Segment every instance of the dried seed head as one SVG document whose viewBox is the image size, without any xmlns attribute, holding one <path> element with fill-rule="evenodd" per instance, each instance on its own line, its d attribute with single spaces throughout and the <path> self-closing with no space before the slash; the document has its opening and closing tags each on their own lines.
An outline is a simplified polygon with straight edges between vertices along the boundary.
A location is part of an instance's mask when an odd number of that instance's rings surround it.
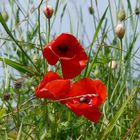
<svg viewBox="0 0 140 140">
<path fill-rule="evenodd" d="M 112 69 L 113 70 L 117 69 L 117 65 L 118 65 L 116 61 L 114 60 L 113 60 L 109 62 L 108 67 Z"/>
<path fill-rule="evenodd" d="M 45 7 L 43 11 L 45 15 L 47 18 L 51 18 L 54 10 L 53 11 L 53 7 L 49 5 L 45 6 Z"/>
<path fill-rule="evenodd" d="M 117 18 L 121 21 L 125 20 L 126 15 L 124 10 L 120 10 L 117 15 Z"/>
<path fill-rule="evenodd" d="M 16 89 L 20 89 L 22 85 L 23 80 L 21 79 L 17 79 L 14 84 L 14 88 Z"/>
<path fill-rule="evenodd" d="M 118 37 L 118 38 L 122 39 L 123 38 L 125 33 L 125 29 L 123 25 L 122 24 L 118 24 L 115 29 L 116 34 Z"/>
<path fill-rule="evenodd" d="M 135 8 L 135 14 L 138 15 L 140 14 L 140 8 Z"/>
<path fill-rule="evenodd" d="M 8 101 L 10 98 L 10 94 L 8 93 L 4 93 L 4 96 L 3 97 L 5 101 Z"/>
<path fill-rule="evenodd" d="M 3 18 L 5 21 L 6 22 L 7 22 L 9 17 L 7 12 L 6 11 L 2 11 L 4 12 L 1 12 L 1 14 Z"/>
<path fill-rule="evenodd" d="M 94 14 L 94 10 L 92 6 L 89 6 L 88 11 L 89 9 L 89 12 L 91 15 Z"/>
</svg>

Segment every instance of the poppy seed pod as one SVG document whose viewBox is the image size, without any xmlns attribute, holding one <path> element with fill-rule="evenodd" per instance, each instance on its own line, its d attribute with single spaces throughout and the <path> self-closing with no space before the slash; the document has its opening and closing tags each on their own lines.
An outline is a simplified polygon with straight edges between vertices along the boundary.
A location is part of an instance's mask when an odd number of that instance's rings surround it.
<svg viewBox="0 0 140 140">
<path fill-rule="evenodd" d="M 136 8 L 135 10 L 135 14 L 138 15 L 140 14 L 140 8 Z"/>
<path fill-rule="evenodd" d="M 39 58 L 38 54 L 34 54 L 33 59 L 34 64 L 37 64 L 39 62 Z"/>
<path fill-rule="evenodd" d="M 43 11 L 45 15 L 47 18 L 51 18 L 54 10 L 53 11 L 53 7 L 49 5 L 45 6 L 45 7 Z"/>
<path fill-rule="evenodd" d="M 123 21 L 125 19 L 126 15 L 124 10 L 120 10 L 117 15 L 117 18 L 121 21 Z"/>
<path fill-rule="evenodd" d="M 115 70 L 117 67 L 117 62 L 114 60 L 113 60 L 109 62 L 108 67 L 112 69 L 113 70 Z"/>
<path fill-rule="evenodd" d="M 118 24 L 115 29 L 116 34 L 118 37 L 118 38 L 122 39 L 123 38 L 125 33 L 125 29 L 123 25 L 122 24 Z"/>
<path fill-rule="evenodd" d="M 10 99 L 10 94 L 8 93 L 4 93 L 4 100 L 7 101 Z"/>
<path fill-rule="evenodd" d="M 89 6 L 88 11 L 89 9 L 89 12 L 91 15 L 94 14 L 94 10 L 92 6 Z"/>
<path fill-rule="evenodd" d="M 20 89 L 22 86 L 22 82 L 24 81 L 20 78 L 18 79 L 14 82 L 14 88 L 16 89 Z"/>
</svg>

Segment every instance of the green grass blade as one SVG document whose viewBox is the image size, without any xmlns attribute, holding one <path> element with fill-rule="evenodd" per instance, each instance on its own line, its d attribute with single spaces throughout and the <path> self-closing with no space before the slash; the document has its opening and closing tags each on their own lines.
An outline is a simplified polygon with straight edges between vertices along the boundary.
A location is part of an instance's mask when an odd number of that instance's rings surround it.
<svg viewBox="0 0 140 140">
<path fill-rule="evenodd" d="M 17 139 L 15 140 L 21 140 L 22 131 L 23 125 L 23 123 L 21 122 L 19 130 L 17 137 Z"/>
<path fill-rule="evenodd" d="M 99 30 L 100 32 L 101 27 L 106 15 L 108 8 L 109 7 L 107 7 L 104 13 L 99 22 L 96 30 L 91 43 L 89 47 L 90 47 L 89 53 L 88 57 L 89 55 L 89 60 L 86 68 L 85 75 L 86 76 L 88 76 L 90 72 L 88 70 L 88 66 L 90 61 L 90 57 L 92 49 L 93 46 L 95 41 L 96 41 L 96 39 L 98 36 Z M 91 68 L 90 67 L 90 69 L 91 69 Z"/>
<path fill-rule="evenodd" d="M 96 41 L 96 39 L 98 36 L 99 30 L 100 32 L 101 27 L 106 15 L 108 8 L 109 7 L 107 7 L 104 13 L 99 22 L 96 30 L 91 43 L 90 45 L 90 49 L 89 56 L 90 56 L 92 49 L 93 46 L 95 41 Z"/>
<path fill-rule="evenodd" d="M 137 90 L 139 85 L 138 85 L 134 88 L 135 89 L 131 91 L 133 91 L 128 97 L 125 102 L 124 102 L 120 108 L 117 112 L 116 114 L 112 119 L 108 125 L 99 135 L 100 140 L 103 140 L 107 135 L 111 133 L 111 132 L 118 120 L 125 110 L 125 108 L 130 101 L 134 96 Z"/>
<path fill-rule="evenodd" d="M 0 61 L 2 61 L 13 68 L 19 71 L 20 72 L 24 73 L 28 73 L 32 75 L 41 75 L 37 72 L 33 71 L 34 70 L 26 66 L 22 66 L 24 65 L 18 63 L 6 58 L 0 57 Z"/>
<path fill-rule="evenodd" d="M 39 70 L 38 69 L 31 59 L 23 49 L 21 45 L 20 47 L 20 45 L 14 37 L 9 29 L 2 16 L 0 12 L 0 22 L 7 33 L 12 39 L 22 52 L 33 65 L 36 69 L 38 72 Z"/>
</svg>

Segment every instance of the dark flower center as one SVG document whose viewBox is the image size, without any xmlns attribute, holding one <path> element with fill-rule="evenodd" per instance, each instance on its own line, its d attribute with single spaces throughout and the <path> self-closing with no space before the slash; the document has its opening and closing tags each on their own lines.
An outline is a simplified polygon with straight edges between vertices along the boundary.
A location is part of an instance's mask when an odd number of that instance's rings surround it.
<svg viewBox="0 0 140 140">
<path fill-rule="evenodd" d="M 58 49 L 60 53 L 66 53 L 68 50 L 68 46 L 64 45 L 66 44 L 61 44 L 63 45 L 58 46 Z"/>
<path fill-rule="evenodd" d="M 89 103 L 89 99 L 86 97 L 81 97 L 79 101 L 81 103 Z"/>
</svg>

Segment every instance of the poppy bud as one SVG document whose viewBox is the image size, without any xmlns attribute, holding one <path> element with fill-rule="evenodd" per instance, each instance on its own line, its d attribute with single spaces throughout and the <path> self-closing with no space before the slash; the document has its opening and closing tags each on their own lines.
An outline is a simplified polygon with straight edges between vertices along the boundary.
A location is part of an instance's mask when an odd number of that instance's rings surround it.
<svg viewBox="0 0 140 140">
<path fill-rule="evenodd" d="M 117 67 L 117 62 L 114 60 L 113 60 L 109 62 L 108 67 L 112 69 L 113 70 L 115 70 Z"/>
<path fill-rule="evenodd" d="M 135 14 L 138 15 L 140 14 L 140 8 L 136 8 L 135 10 Z"/>
<path fill-rule="evenodd" d="M 10 98 L 10 94 L 8 93 L 4 93 L 4 97 L 3 97 L 5 101 L 8 101 Z"/>
<path fill-rule="evenodd" d="M 123 25 L 122 24 L 118 24 L 115 29 L 116 34 L 118 37 L 118 38 L 122 39 L 123 38 L 125 33 L 125 29 Z"/>
<path fill-rule="evenodd" d="M 49 5 L 47 5 L 44 9 L 43 11 L 44 13 L 47 18 L 51 18 L 54 10 L 53 11 L 53 7 Z"/>
<path fill-rule="evenodd" d="M 5 21 L 6 22 L 7 22 L 9 17 L 7 12 L 6 11 L 2 11 L 4 12 L 1 12 L 1 14 L 3 18 Z"/>
<path fill-rule="evenodd" d="M 33 60 L 34 64 L 37 64 L 39 62 L 39 58 L 38 54 L 36 54 L 33 56 Z"/>
<path fill-rule="evenodd" d="M 22 85 L 22 81 L 23 80 L 19 79 L 15 81 L 14 86 L 15 89 L 20 89 Z"/>
<path fill-rule="evenodd" d="M 99 70 L 99 66 L 97 65 L 93 74 L 94 74 L 94 77 L 98 77 L 100 72 Z"/>
<path fill-rule="evenodd" d="M 125 20 L 126 15 L 124 10 L 120 10 L 117 15 L 117 18 L 121 21 Z"/>
<path fill-rule="evenodd" d="M 88 11 L 89 9 L 89 12 L 91 15 L 94 14 L 94 10 L 92 6 L 89 6 Z"/>
</svg>

